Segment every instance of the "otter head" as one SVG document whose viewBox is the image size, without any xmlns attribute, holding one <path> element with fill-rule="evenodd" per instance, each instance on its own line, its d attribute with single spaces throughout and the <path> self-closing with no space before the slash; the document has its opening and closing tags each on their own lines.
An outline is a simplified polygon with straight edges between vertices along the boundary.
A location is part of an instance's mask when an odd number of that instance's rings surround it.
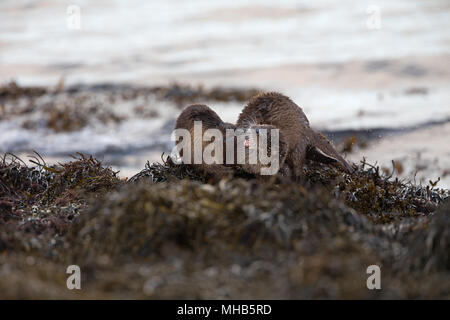
<svg viewBox="0 0 450 320">
<path fill-rule="evenodd" d="M 236 148 L 237 164 L 241 166 L 243 170 L 253 174 L 266 175 L 273 175 L 277 173 L 279 169 L 283 164 L 286 156 L 286 143 L 281 132 L 275 126 L 263 124 L 255 124 L 245 128 L 239 128 L 236 132 Z"/>
</svg>

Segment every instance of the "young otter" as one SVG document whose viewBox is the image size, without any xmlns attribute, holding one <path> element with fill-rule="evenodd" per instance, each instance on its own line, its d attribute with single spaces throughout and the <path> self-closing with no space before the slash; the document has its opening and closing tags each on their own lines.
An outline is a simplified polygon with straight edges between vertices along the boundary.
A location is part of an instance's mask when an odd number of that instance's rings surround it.
<svg viewBox="0 0 450 320">
<path fill-rule="evenodd" d="M 303 174 L 303 169 L 306 159 L 329 164 L 334 164 L 338 165 L 348 172 L 352 172 L 353 169 L 339 153 L 335 149 L 326 137 L 310 128 L 309 122 L 302 109 L 289 98 L 279 93 L 273 92 L 258 95 L 251 99 L 239 116 L 236 127 L 243 128 L 248 128 L 255 124 L 262 125 L 271 125 L 279 129 L 284 138 L 286 150 L 286 156 L 285 161 L 290 168 L 295 179 L 300 179 Z M 280 167 L 284 164 L 280 160 Z"/>
<path fill-rule="evenodd" d="M 183 155 L 183 149 L 178 153 L 184 159 L 188 159 L 187 163 L 192 164 L 193 168 L 208 175 L 218 178 L 234 173 L 232 166 L 226 166 L 226 129 L 233 129 L 236 127 L 232 124 L 223 122 L 221 118 L 211 109 L 207 106 L 198 104 L 196 105 L 191 105 L 184 109 L 177 119 L 174 130 L 185 129 L 189 131 L 190 137 L 190 155 Z M 207 164 L 203 158 L 197 159 L 201 162 L 199 163 L 195 161 L 195 145 L 202 146 L 202 152 L 212 142 L 204 141 L 203 136 L 208 129 L 217 129 L 221 132 L 223 139 L 223 150 L 222 155 L 215 153 L 213 157 L 216 163 Z M 201 132 L 195 133 L 195 121 L 201 121 Z M 176 146 L 183 140 L 179 138 L 176 142 Z"/>
<path fill-rule="evenodd" d="M 287 145 L 283 135 L 275 126 L 261 124 L 256 124 L 244 129 L 237 127 L 236 134 L 236 146 L 235 151 L 236 155 L 240 150 L 244 155 L 244 161 L 240 162 L 237 160 L 238 156 L 235 157 L 236 161 L 236 164 L 240 165 L 243 170 L 250 173 L 260 175 L 273 175 L 277 173 L 284 162 L 285 162 L 287 154 Z M 275 139 L 277 143 L 273 143 L 272 139 Z"/>
</svg>

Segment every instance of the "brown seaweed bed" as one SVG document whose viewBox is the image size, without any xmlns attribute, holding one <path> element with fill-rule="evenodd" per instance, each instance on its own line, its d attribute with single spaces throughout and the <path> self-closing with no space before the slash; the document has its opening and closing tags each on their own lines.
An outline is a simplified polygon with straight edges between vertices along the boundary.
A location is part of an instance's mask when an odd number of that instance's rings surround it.
<svg viewBox="0 0 450 320">
<path fill-rule="evenodd" d="M 67 132 L 80 130 L 93 122 L 105 124 L 111 123 L 116 124 L 125 120 L 131 115 L 147 118 L 153 118 L 158 117 L 158 109 L 149 107 L 152 101 L 169 102 L 179 108 L 201 101 L 228 102 L 236 102 L 243 103 L 259 92 L 256 88 L 225 88 L 219 87 L 207 89 L 200 85 L 196 86 L 175 83 L 163 86 L 142 87 L 124 84 L 114 84 L 80 85 L 64 86 L 63 78 L 56 87 L 30 86 L 20 86 L 15 81 L 0 86 L 0 119 L 7 120 L 14 118 L 19 120 L 23 128 L 32 130 L 41 127 L 50 129 L 54 132 Z M 111 106 L 118 105 L 123 109 L 123 104 L 133 101 L 133 109 L 123 113 Z"/>
<path fill-rule="evenodd" d="M 165 157 L 160 163 L 148 164 L 140 173 L 128 180 L 121 180 L 113 170 L 92 157 L 79 154 L 71 162 L 50 166 L 37 154 L 30 159 L 32 166 L 8 153 L 0 159 L 0 298 L 77 299 L 81 298 L 222 299 L 378 298 L 450 298 L 450 204 L 448 191 L 429 186 L 419 186 L 395 179 L 363 161 L 351 176 L 330 167 L 309 163 L 305 172 L 307 179 L 299 185 L 279 177 L 266 181 L 241 174 L 218 181 L 198 174 L 187 166 L 175 164 Z M 82 275 L 81 290 L 68 290 L 66 268 L 73 263 L 80 266 Z M 373 264 L 381 266 L 381 290 L 368 290 L 366 268 Z"/>
</svg>

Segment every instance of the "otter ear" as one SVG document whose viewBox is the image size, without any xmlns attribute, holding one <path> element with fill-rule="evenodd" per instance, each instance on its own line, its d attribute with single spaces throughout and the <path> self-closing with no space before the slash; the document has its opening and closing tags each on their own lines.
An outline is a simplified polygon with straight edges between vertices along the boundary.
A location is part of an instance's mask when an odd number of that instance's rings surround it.
<svg viewBox="0 0 450 320">
<path fill-rule="evenodd" d="M 307 151 L 306 155 L 306 159 L 326 164 L 330 164 L 338 162 L 338 159 L 332 157 L 326 154 L 321 150 L 314 146 L 310 146 Z"/>
</svg>

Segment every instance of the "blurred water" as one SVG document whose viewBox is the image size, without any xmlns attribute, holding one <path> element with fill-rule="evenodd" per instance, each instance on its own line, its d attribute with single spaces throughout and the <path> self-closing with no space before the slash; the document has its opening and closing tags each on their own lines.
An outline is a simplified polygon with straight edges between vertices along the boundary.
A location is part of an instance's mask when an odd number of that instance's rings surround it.
<svg viewBox="0 0 450 320">
<path fill-rule="evenodd" d="M 60 68 L 75 69 L 81 66 L 87 66 L 93 69 L 76 77 L 85 80 L 105 80 L 105 74 L 114 74 L 116 79 L 135 80 L 142 74 L 173 74 L 261 67 L 271 65 L 298 63 L 321 63 L 341 62 L 356 59 L 383 59 L 450 52 L 449 38 L 450 22 L 449 1 L 423 1 L 419 0 L 397 1 L 301 1 L 283 0 L 276 3 L 267 0 L 253 1 L 246 0 L 160 1 L 133 0 L 129 1 L 25 1 L 7 0 L 0 3 L 1 20 L 1 65 L 17 65 L 47 68 Z M 66 9 L 69 4 L 79 6 L 81 10 L 81 30 L 69 30 L 66 25 L 67 19 Z M 373 4 L 380 9 L 380 30 L 373 31 L 367 28 L 368 10 Z"/>
</svg>

